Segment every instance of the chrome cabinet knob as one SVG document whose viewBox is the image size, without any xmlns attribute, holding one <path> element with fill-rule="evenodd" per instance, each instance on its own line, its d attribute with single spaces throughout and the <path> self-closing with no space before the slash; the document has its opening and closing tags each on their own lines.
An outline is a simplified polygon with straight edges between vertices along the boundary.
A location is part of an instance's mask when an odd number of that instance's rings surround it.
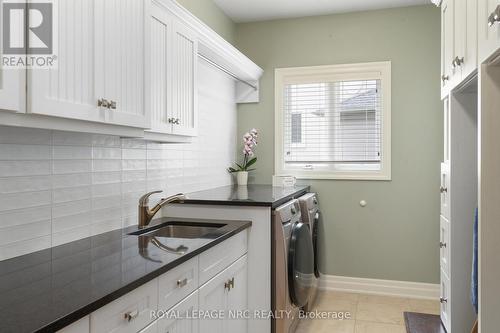
<svg viewBox="0 0 500 333">
<path fill-rule="evenodd" d="M 442 81 L 444 82 L 449 80 L 449 76 L 447 75 L 442 75 L 441 78 Z"/>
<path fill-rule="evenodd" d="M 448 299 L 443 297 L 440 297 L 440 303 L 443 304 L 447 303 L 448 301 Z"/>
<path fill-rule="evenodd" d="M 447 246 L 447 244 L 443 242 L 440 242 L 439 245 L 440 248 L 446 248 Z"/>
<path fill-rule="evenodd" d="M 453 60 L 452 62 L 452 66 L 453 68 L 460 67 L 464 62 L 464 57 L 460 58 L 457 55 Z"/>
<path fill-rule="evenodd" d="M 98 107 L 109 108 L 110 104 L 110 103 L 107 99 L 101 98 L 102 99 L 98 99 L 97 103 Z"/>
<path fill-rule="evenodd" d="M 488 24 L 491 28 L 496 22 L 500 22 L 500 5 L 498 5 L 494 11 L 489 15 L 488 20 Z"/>
<path fill-rule="evenodd" d="M 441 186 L 440 189 L 440 193 L 447 193 L 448 189 L 445 187 Z"/>
<path fill-rule="evenodd" d="M 109 108 L 115 110 L 117 107 L 117 102 L 112 100 L 111 100 L 109 104 Z"/>
<path fill-rule="evenodd" d="M 180 119 L 178 118 L 176 118 L 174 122 L 174 124 L 175 124 L 179 125 L 180 123 Z"/>
</svg>

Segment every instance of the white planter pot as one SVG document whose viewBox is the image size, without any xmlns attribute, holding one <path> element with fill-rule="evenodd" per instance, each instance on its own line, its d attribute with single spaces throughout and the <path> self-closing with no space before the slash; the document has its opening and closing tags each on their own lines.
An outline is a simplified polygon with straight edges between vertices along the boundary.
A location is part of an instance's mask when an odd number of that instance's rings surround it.
<svg viewBox="0 0 500 333">
<path fill-rule="evenodd" d="M 237 183 L 240 186 L 246 186 L 248 181 L 248 172 L 246 171 L 240 171 L 236 173 Z"/>
</svg>

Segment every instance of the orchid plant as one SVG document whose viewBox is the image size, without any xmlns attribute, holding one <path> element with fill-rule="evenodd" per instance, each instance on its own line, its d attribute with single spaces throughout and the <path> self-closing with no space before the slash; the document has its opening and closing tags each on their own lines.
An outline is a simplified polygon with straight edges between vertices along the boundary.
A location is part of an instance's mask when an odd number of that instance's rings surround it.
<svg viewBox="0 0 500 333">
<path fill-rule="evenodd" d="M 244 159 L 242 164 L 235 163 L 235 167 L 229 167 L 227 172 L 233 173 L 243 171 L 248 172 L 256 169 L 251 169 L 249 168 L 257 162 L 257 157 L 254 157 L 254 150 L 257 145 L 258 132 L 256 129 L 252 129 L 248 132 L 243 135 L 243 141 L 244 145 L 243 150 Z"/>
</svg>

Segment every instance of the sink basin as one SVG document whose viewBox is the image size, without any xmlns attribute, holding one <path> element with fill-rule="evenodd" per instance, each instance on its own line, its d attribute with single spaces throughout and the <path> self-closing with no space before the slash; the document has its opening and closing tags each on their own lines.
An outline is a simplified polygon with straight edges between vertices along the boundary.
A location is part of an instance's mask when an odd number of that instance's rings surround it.
<svg viewBox="0 0 500 333">
<path fill-rule="evenodd" d="M 173 221 L 162 224 L 146 229 L 137 231 L 129 234 L 129 235 L 146 236 L 156 237 L 179 238 L 187 238 L 191 239 L 200 238 L 217 230 L 227 225 L 225 224 L 202 223 L 178 222 Z"/>
</svg>

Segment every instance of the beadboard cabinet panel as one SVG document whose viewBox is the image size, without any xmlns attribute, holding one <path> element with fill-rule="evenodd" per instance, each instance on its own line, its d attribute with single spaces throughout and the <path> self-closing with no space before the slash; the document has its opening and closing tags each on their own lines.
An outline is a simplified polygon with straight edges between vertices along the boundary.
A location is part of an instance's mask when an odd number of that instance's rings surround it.
<svg viewBox="0 0 500 333">
<path fill-rule="evenodd" d="M 478 36 L 479 58 L 479 62 L 482 63 L 493 55 L 500 47 L 500 22 L 498 18 L 500 15 L 500 0 L 478 0 Z M 495 20 L 495 13 L 497 18 Z"/>
<path fill-rule="evenodd" d="M 126 0 L 120 1 L 108 0 L 102 1 L 68 0 L 58 2 L 58 59 L 56 68 L 46 69 L 33 69 L 28 71 L 28 82 L 29 112 L 38 114 L 125 126 L 144 128 L 146 117 L 144 104 L 145 74 L 145 55 L 148 51 L 144 36 L 149 31 L 144 19 L 149 10 L 148 1 Z M 116 107 L 98 106 L 100 98 L 115 103 Z"/>
<path fill-rule="evenodd" d="M 179 135 L 195 136 L 197 133 L 198 117 L 197 106 L 197 81 L 198 49 L 195 33 L 179 21 L 174 24 L 172 51 L 173 50 L 173 110 L 175 121 L 173 128 L 173 133 Z"/>
</svg>

